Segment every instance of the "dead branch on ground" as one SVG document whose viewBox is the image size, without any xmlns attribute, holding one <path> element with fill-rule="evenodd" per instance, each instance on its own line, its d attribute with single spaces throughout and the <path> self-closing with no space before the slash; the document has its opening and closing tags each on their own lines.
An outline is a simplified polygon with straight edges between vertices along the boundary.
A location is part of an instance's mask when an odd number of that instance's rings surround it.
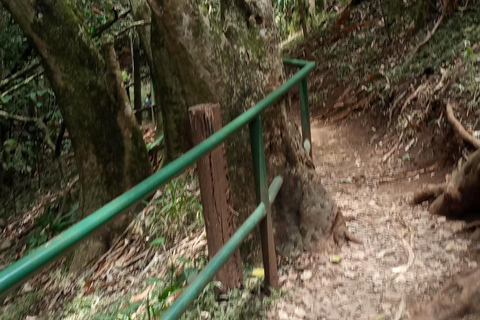
<svg viewBox="0 0 480 320">
<path fill-rule="evenodd" d="M 415 55 L 420 49 L 422 47 L 427 43 L 428 43 L 440 25 L 443 20 L 445 16 L 446 8 L 444 8 L 441 16 L 433 28 L 431 32 L 430 30 L 427 35 L 423 41 L 416 47 L 411 56 Z"/>
</svg>

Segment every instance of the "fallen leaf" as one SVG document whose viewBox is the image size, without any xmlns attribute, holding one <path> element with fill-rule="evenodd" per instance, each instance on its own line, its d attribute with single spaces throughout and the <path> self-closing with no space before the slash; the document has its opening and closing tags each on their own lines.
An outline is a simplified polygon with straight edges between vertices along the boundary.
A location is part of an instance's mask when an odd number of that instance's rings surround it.
<svg viewBox="0 0 480 320">
<path fill-rule="evenodd" d="M 340 263 L 341 259 L 339 256 L 335 255 L 333 255 L 330 259 L 331 262 L 334 263 Z"/>
<path fill-rule="evenodd" d="M 252 272 L 252 276 L 258 278 L 263 278 L 265 277 L 264 268 L 254 268 Z"/>
<path fill-rule="evenodd" d="M 144 291 L 138 294 L 131 297 L 130 301 L 131 303 L 140 302 L 147 298 L 151 291 L 153 290 L 154 286 L 154 285 L 147 287 Z"/>
</svg>

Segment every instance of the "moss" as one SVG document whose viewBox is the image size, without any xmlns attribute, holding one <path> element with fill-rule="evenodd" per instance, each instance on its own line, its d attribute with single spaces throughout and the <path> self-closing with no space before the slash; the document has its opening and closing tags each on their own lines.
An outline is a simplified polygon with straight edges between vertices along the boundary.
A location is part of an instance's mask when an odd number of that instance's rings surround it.
<svg viewBox="0 0 480 320">
<path fill-rule="evenodd" d="M 260 31 L 256 28 L 251 28 L 246 31 L 241 32 L 241 42 L 246 49 L 249 53 L 251 57 L 260 62 L 263 62 L 267 58 L 266 47 L 264 42 L 261 37 L 259 33 Z"/>
</svg>

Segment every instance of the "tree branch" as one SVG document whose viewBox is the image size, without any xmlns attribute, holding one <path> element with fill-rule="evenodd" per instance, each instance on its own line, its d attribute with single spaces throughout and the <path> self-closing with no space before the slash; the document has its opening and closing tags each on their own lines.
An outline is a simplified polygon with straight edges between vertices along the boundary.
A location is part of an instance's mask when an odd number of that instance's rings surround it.
<svg viewBox="0 0 480 320">
<path fill-rule="evenodd" d="M 9 94 L 15 91 L 24 86 L 30 82 L 34 79 L 43 74 L 44 70 L 42 68 L 42 70 L 34 74 L 23 81 L 23 82 L 16 85 L 10 88 L 1 94 L 0 97 L 4 97 Z"/>
<path fill-rule="evenodd" d="M 40 66 L 40 62 L 38 61 L 35 62 L 25 68 L 14 74 L 9 77 L 5 78 L 4 80 L 0 81 L 0 90 L 8 86 L 10 82 L 27 74 L 34 70 L 38 67 Z"/>
<path fill-rule="evenodd" d="M 92 37 L 93 38 L 99 37 L 103 32 L 107 30 L 117 21 L 126 17 L 131 11 L 131 9 L 128 9 L 118 14 L 115 8 L 113 10 L 115 15 L 113 19 L 106 23 L 100 26 L 94 33 Z"/>
<path fill-rule="evenodd" d="M 121 30 L 118 32 L 114 33 L 114 37 L 116 38 L 123 34 L 129 30 L 133 28 L 135 28 L 141 26 L 148 25 L 152 22 L 149 21 L 141 20 L 134 22 L 125 28 Z"/>
<path fill-rule="evenodd" d="M 45 124 L 42 120 L 38 118 L 34 118 L 17 115 L 10 114 L 5 111 L 1 110 L 0 111 L 0 116 L 1 116 L 7 119 L 11 119 L 23 122 L 34 122 L 44 133 L 44 138 L 45 142 L 51 150 L 55 152 L 55 145 L 50 138 L 49 131 L 48 127 Z"/>
</svg>

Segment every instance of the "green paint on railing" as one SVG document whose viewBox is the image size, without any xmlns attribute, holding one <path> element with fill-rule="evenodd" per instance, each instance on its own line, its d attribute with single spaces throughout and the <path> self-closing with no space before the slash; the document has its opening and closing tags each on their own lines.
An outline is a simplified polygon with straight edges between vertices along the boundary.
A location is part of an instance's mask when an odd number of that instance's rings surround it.
<svg viewBox="0 0 480 320">
<path fill-rule="evenodd" d="M 228 137 L 260 115 L 265 109 L 288 92 L 294 86 L 307 76 L 315 67 L 315 63 L 289 59 L 284 62 L 302 68 L 281 86 L 254 106 L 233 120 L 220 130 L 176 160 L 164 167 L 164 169 L 154 174 L 123 194 L 108 203 L 59 235 L 0 272 L 0 295 L 13 288 L 27 278 L 82 240 L 105 223 L 154 191 L 159 187 L 173 178 L 223 142 Z"/>
<path fill-rule="evenodd" d="M 153 142 L 146 145 L 148 146 L 146 146 L 147 152 L 148 152 L 157 146 L 163 141 L 164 137 L 164 135 L 162 135 Z"/>
<path fill-rule="evenodd" d="M 188 306 L 201 292 L 225 263 L 233 252 L 238 248 L 241 243 L 253 229 L 266 215 L 266 207 L 262 201 L 257 208 L 237 230 L 223 247 L 218 252 L 190 286 L 185 291 L 162 316 L 161 320 L 170 320 L 179 319 L 185 311 Z M 268 191 L 271 202 L 275 199 L 284 180 L 281 177 L 277 176 L 273 181 Z"/>
</svg>

